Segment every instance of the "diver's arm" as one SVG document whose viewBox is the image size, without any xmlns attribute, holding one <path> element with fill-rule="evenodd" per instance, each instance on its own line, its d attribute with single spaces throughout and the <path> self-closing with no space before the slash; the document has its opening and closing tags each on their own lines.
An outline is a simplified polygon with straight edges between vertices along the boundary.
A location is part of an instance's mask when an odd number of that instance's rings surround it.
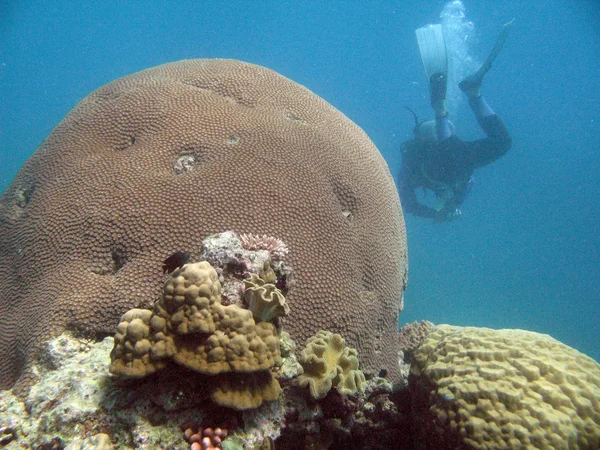
<svg viewBox="0 0 600 450">
<path fill-rule="evenodd" d="M 410 202 L 408 203 L 402 202 L 403 209 L 405 213 L 407 213 L 426 218 L 438 219 L 442 215 L 437 210 L 421 204 L 416 201 L 416 196 L 413 190 L 412 195 L 414 198 L 414 202 Z"/>
<path fill-rule="evenodd" d="M 471 178 L 467 183 L 464 183 L 454 189 L 453 196 L 448 202 L 445 206 L 444 209 L 449 211 L 453 211 L 461 206 L 466 199 L 470 190 L 472 181 L 471 182 Z"/>
<path fill-rule="evenodd" d="M 474 168 L 481 167 L 489 164 L 500 158 L 510 149 L 512 142 L 510 135 L 500 118 L 494 113 L 481 94 L 469 97 L 469 104 L 482 130 L 486 133 L 487 137 L 483 139 L 471 142 L 469 146 L 470 153 L 469 158 Z"/>
<path fill-rule="evenodd" d="M 409 175 L 407 166 L 403 165 L 399 177 L 399 184 L 398 188 L 403 211 L 417 216 L 428 218 L 436 218 L 440 214 L 434 209 L 419 203 L 416 195 L 414 187 L 411 186 L 409 180 Z"/>
<path fill-rule="evenodd" d="M 452 198 L 448 199 L 443 208 L 440 212 L 440 218 L 438 218 L 438 222 L 448 222 L 454 220 L 462 214 L 459 208 L 466 199 L 470 190 L 472 186 L 472 181 L 470 178 L 469 181 L 460 185 L 454 189 L 453 196 Z"/>
</svg>

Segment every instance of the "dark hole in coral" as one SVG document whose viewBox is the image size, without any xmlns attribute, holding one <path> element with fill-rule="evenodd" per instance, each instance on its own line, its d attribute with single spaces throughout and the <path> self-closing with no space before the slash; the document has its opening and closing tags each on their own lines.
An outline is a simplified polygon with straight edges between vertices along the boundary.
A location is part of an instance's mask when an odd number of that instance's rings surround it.
<svg viewBox="0 0 600 450">
<path fill-rule="evenodd" d="M 374 282 L 375 278 L 371 272 L 368 268 L 363 268 L 363 270 L 361 278 L 361 283 L 363 287 L 366 291 L 372 292 L 374 291 L 376 286 Z"/>
<path fill-rule="evenodd" d="M 276 272 L 277 278 L 276 283 L 276 287 L 280 290 L 281 290 L 284 295 L 287 293 L 288 283 L 288 277 L 291 278 L 291 274 L 288 274 Z"/>
<path fill-rule="evenodd" d="M 111 271 L 113 274 L 119 271 L 128 261 L 126 253 L 124 249 L 119 246 L 113 246 L 110 250 L 110 255 L 112 263 Z"/>
<path fill-rule="evenodd" d="M 133 134 L 130 138 L 131 138 L 131 143 L 132 145 L 135 144 L 136 140 L 136 138 Z"/>
<path fill-rule="evenodd" d="M 352 188 L 346 183 L 341 180 L 335 179 L 331 181 L 333 191 L 339 202 L 342 207 L 342 213 L 345 218 L 351 221 L 356 214 L 358 201 L 357 197 Z"/>
<path fill-rule="evenodd" d="M 381 378 L 383 378 L 387 377 L 388 372 L 387 369 L 381 369 L 378 375 Z"/>
<path fill-rule="evenodd" d="M 287 113 L 286 113 L 285 117 L 289 120 L 301 123 L 305 123 L 305 121 L 296 115 L 290 112 L 289 112 Z"/>
<path fill-rule="evenodd" d="M 196 169 L 198 165 L 202 164 L 203 167 L 212 160 L 211 148 L 202 145 L 197 143 L 185 143 L 185 144 L 177 146 L 177 155 L 173 164 L 173 168 L 176 174 L 179 175 Z"/>
<path fill-rule="evenodd" d="M 212 333 L 207 333 L 196 332 L 183 335 L 181 334 L 176 336 L 176 341 L 179 346 L 191 348 L 195 348 L 200 346 L 205 345 L 208 340 L 212 335 Z M 176 309 L 176 306 L 172 308 L 167 307 L 168 312 L 171 313 Z"/>
</svg>

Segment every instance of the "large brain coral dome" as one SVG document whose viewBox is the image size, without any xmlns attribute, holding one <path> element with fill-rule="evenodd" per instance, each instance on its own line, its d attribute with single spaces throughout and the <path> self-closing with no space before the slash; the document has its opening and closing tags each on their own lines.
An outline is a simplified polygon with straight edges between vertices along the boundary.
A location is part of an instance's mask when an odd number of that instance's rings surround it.
<svg viewBox="0 0 600 450">
<path fill-rule="evenodd" d="M 176 251 L 198 252 L 203 237 L 230 229 L 238 233 L 275 236 L 289 245 L 289 263 L 294 267 L 295 285 L 288 298 L 291 310 L 284 327 L 300 343 L 322 328 L 339 333 L 360 352 L 362 368 L 374 371 L 385 369 L 394 377 L 398 375 L 397 317 L 405 285 L 407 261 L 404 225 L 397 193 L 386 163 L 365 133 L 345 116 L 309 90 L 268 69 L 233 60 L 187 60 L 157 67 L 116 80 L 89 95 L 61 122 L 26 163 L 0 200 L 0 388 L 26 387 L 29 381 L 28 369 L 39 343 L 69 327 L 93 334 L 112 334 L 122 314 L 133 308 L 149 308 L 159 296 L 163 282 L 162 261 Z"/>
</svg>

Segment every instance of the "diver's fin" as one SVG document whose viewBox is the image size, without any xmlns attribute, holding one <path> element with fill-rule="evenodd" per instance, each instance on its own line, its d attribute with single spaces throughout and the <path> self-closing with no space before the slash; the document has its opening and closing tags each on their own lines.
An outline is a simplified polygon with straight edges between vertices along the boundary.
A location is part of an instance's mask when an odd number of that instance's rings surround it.
<svg viewBox="0 0 600 450">
<path fill-rule="evenodd" d="M 466 92 L 473 88 L 479 87 L 481 84 L 484 76 L 490 69 L 492 65 L 502 48 L 511 30 L 514 19 L 503 26 L 494 46 L 485 61 L 477 71 L 460 82 L 458 87 L 464 92 Z"/>
<path fill-rule="evenodd" d="M 428 83 L 429 83 L 432 75 L 438 73 L 447 74 L 448 70 L 448 62 L 446 46 L 441 24 L 430 25 L 420 28 L 415 31 L 418 43 L 419 50 L 424 70 Z"/>
</svg>

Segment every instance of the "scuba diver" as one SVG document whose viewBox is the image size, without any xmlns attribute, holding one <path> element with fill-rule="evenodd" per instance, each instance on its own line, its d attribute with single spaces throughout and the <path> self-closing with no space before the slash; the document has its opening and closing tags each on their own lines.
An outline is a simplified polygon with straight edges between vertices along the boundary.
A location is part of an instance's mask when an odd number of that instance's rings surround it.
<svg viewBox="0 0 600 450">
<path fill-rule="evenodd" d="M 459 83 L 459 88 L 467 95 L 469 104 L 481 128 L 488 137 L 473 141 L 463 141 L 454 135 L 454 125 L 449 121 L 446 109 L 447 59 L 446 48 L 441 25 L 432 25 L 416 30 L 422 61 L 429 84 L 431 104 L 435 112 L 435 120 L 419 122 L 415 113 L 407 107 L 414 115 L 416 125 L 414 131 L 415 137 L 402 145 L 402 164 L 399 179 L 399 193 L 404 212 L 431 219 L 439 223 L 451 221 L 461 215 L 460 207 L 468 195 L 472 187 L 474 170 L 494 162 L 506 153 L 512 144 L 510 135 L 500 119 L 486 102 L 480 91 L 481 84 L 508 35 L 512 21 L 504 26 L 492 51 L 482 66 L 474 73 Z M 419 203 L 415 190 L 419 188 L 435 192 L 437 202 L 432 207 Z"/>
</svg>

